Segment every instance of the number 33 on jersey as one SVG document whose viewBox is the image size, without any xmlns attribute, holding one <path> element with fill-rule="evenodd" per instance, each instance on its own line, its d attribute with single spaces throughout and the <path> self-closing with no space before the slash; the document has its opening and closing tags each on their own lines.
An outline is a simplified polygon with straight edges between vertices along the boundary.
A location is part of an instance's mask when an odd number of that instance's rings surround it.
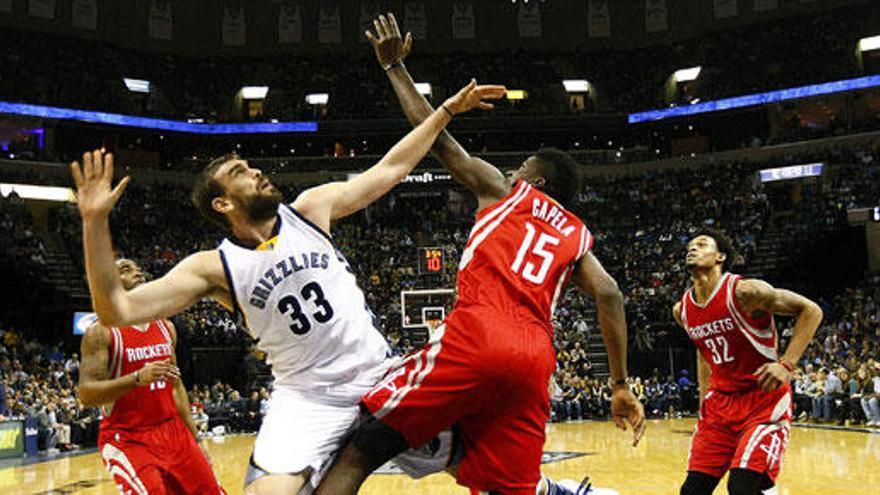
<svg viewBox="0 0 880 495">
<path fill-rule="evenodd" d="M 375 327 L 374 318 L 344 256 L 337 250 L 331 238 L 292 208 L 283 204 L 278 208 L 275 237 L 263 244 L 267 249 L 245 247 L 228 238 L 219 247 L 236 312 L 244 316 L 244 322 L 271 364 L 276 385 L 301 390 L 314 388 L 330 383 L 348 382 L 365 370 L 373 369 L 384 361 L 388 348 L 383 337 Z"/>
</svg>

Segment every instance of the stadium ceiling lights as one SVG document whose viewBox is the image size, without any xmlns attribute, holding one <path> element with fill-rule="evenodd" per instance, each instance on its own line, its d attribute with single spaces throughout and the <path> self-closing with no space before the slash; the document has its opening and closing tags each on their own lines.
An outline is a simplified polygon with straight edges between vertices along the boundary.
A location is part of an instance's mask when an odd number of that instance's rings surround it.
<svg viewBox="0 0 880 495">
<path fill-rule="evenodd" d="M 415 83 L 415 86 L 419 94 L 426 96 L 432 96 L 432 87 L 430 83 Z"/>
<path fill-rule="evenodd" d="M 0 186 L 0 195 L 5 197 L 14 192 L 23 199 L 29 199 L 64 202 L 75 202 L 75 196 L 71 188 L 43 186 L 27 184 L 22 184 L 2 183 Z"/>
<path fill-rule="evenodd" d="M 269 88 L 268 86 L 245 86 L 241 88 L 242 98 L 248 100 L 261 100 L 265 99 L 268 92 Z"/>
<path fill-rule="evenodd" d="M 145 129 L 208 135 L 255 134 L 294 133 L 307 133 L 318 132 L 318 123 L 313 121 L 269 123 L 225 124 L 203 124 L 102 112 L 89 111 L 40 105 L 6 102 L 0 101 L 0 114 L 19 115 L 45 119 L 68 120 L 118 126 L 124 126 Z"/>
<path fill-rule="evenodd" d="M 877 36 L 866 37 L 859 40 L 857 45 L 859 52 L 865 52 L 880 49 L 880 35 Z"/>
<path fill-rule="evenodd" d="M 875 75 L 786 89 L 703 102 L 689 105 L 684 105 L 666 109 L 654 110 L 629 114 L 627 123 L 631 124 L 710 113 L 789 100 L 826 95 L 836 93 L 880 87 L 880 76 Z"/>
<path fill-rule="evenodd" d="M 587 80 L 581 79 L 572 79 L 568 80 L 563 80 L 562 82 L 564 86 L 566 92 L 571 93 L 585 93 L 589 92 L 590 88 L 590 84 Z"/>
<path fill-rule="evenodd" d="M 329 93 L 315 93 L 313 94 L 306 94 L 305 100 L 308 104 L 313 105 L 327 105 L 329 101 Z"/>
<path fill-rule="evenodd" d="M 688 82 L 696 80 L 701 72 L 702 68 L 701 66 L 697 66 L 692 68 L 682 69 L 678 70 L 674 72 L 673 77 L 674 80 L 679 83 L 682 82 Z"/>
<path fill-rule="evenodd" d="M 507 90 L 506 95 L 507 99 L 513 101 L 519 100 L 523 100 L 527 98 L 528 94 L 525 90 Z"/>
<path fill-rule="evenodd" d="M 150 93 L 150 82 L 146 80 L 135 79 L 129 78 L 123 78 L 123 81 L 129 91 L 137 93 Z"/>
</svg>

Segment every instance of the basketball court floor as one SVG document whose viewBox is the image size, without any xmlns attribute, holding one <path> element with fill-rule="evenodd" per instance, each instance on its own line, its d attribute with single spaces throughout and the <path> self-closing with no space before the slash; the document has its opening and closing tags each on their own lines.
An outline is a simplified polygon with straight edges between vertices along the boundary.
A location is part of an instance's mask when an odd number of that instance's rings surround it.
<svg viewBox="0 0 880 495">
<path fill-rule="evenodd" d="M 552 477 L 578 479 L 588 473 L 598 487 L 615 489 L 620 495 L 656 494 L 676 494 L 685 472 L 690 434 L 694 424 L 694 419 L 652 420 L 639 448 L 630 447 L 630 433 L 616 430 L 611 423 L 584 422 L 549 425 L 543 471 Z M 880 433 L 795 427 L 779 483 L 778 495 L 880 495 Z M 117 494 L 116 487 L 103 468 L 97 452 L 37 463 L 0 468 L 0 494 L 9 495 L 61 494 L 102 495 Z M 254 437 L 249 434 L 206 440 L 215 471 L 230 495 L 242 493 L 242 482 Z M 435 475 L 415 482 L 403 475 L 389 473 L 371 476 L 361 493 L 368 495 L 420 494 L 468 494 L 467 490 L 458 486 L 446 475 Z M 715 494 L 727 493 L 722 484 Z"/>
</svg>

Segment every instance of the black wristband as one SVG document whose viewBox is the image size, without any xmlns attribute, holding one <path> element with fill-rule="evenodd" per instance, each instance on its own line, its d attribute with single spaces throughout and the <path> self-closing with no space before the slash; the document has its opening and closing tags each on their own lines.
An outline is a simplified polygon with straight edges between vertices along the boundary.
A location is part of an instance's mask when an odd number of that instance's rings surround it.
<svg viewBox="0 0 880 495">
<path fill-rule="evenodd" d="M 455 115 L 452 111 L 448 109 L 448 108 L 445 104 L 445 103 L 441 105 L 444 110 L 451 116 L 449 117 L 454 117 Z"/>
<path fill-rule="evenodd" d="M 398 60 L 386 66 L 383 66 L 384 71 L 387 72 L 392 69 L 396 67 L 402 67 L 403 65 L 402 60 Z"/>
<path fill-rule="evenodd" d="M 624 378 L 622 379 L 614 380 L 613 384 L 616 385 L 627 385 L 626 378 Z"/>
</svg>

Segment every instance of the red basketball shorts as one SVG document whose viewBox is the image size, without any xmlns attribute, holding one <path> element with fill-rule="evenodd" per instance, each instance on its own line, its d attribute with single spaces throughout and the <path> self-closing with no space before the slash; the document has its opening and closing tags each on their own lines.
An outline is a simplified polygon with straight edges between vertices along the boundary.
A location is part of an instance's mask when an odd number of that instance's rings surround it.
<svg viewBox="0 0 880 495">
<path fill-rule="evenodd" d="M 225 494 L 214 474 L 210 465 L 193 436 L 178 416 L 160 424 L 139 430 L 102 430 L 99 435 L 98 446 L 106 468 L 113 477 L 122 494 Z"/>
<path fill-rule="evenodd" d="M 713 390 L 706 394 L 690 448 L 688 470 L 701 472 L 720 478 L 730 469 L 746 469 L 767 474 L 774 483 L 780 470 L 791 429 L 792 399 L 790 386 L 786 385 L 768 394 L 759 390 L 744 393 L 725 393 Z"/>
<path fill-rule="evenodd" d="M 403 435 L 411 447 L 420 447 L 440 432 L 454 425 L 458 426 L 464 449 L 457 477 L 458 483 L 478 490 L 533 495 L 540 476 L 540 464 L 545 436 L 545 424 L 549 416 L 548 382 L 555 367 L 555 354 L 549 337 L 543 327 L 534 323 L 524 322 L 485 308 L 457 307 L 436 331 L 425 348 L 407 356 L 402 365 L 389 373 L 363 400 L 363 404 L 375 417 Z"/>
</svg>

